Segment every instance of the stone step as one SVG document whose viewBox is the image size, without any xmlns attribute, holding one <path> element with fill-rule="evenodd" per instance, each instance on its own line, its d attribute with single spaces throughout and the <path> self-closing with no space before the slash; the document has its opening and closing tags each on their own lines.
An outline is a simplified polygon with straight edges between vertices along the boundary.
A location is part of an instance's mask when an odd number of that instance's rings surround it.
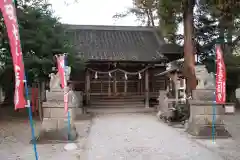
<svg viewBox="0 0 240 160">
<path fill-rule="evenodd" d="M 99 106 L 104 105 L 102 106 L 107 105 L 139 105 L 144 104 L 144 101 L 119 101 L 121 102 L 117 101 L 91 101 L 91 104 L 92 106 L 97 105 L 101 105 Z"/>
<path fill-rule="evenodd" d="M 143 95 L 133 95 L 119 96 L 108 96 L 104 95 L 106 96 L 91 96 L 91 99 L 143 99 L 146 97 Z"/>
<path fill-rule="evenodd" d="M 146 106 L 143 104 L 126 104 L 112 105 L 101 105 L 95 104 L 97 105 L 91 105 L 90 108 L 143 108 Z"/>
<path fill-rule="evenodd" d="M 156 112 L 155 108 L 147 108 L 143 107 L 127 108 L 98 108 L 94 107 L 96 108 L 88 108 L 87 111 L 88 113 L 101 114 L 109 114 L 124 113 L 154 113 Z"/>
<path fill-rule="evenodd" d="M 100 102 L 127 102 L 125 101 L 130 102 L 144 102 L 144 98 L 139 99 L 135 98 L 131 98 L 125 99 L 121 98 L 119 99 L 115 98 L 117 99 L 108 99 L 104 98 L 98 99 L 95 98 L 90 100 L 93 102 L 97 101 Z"/>
</svg>

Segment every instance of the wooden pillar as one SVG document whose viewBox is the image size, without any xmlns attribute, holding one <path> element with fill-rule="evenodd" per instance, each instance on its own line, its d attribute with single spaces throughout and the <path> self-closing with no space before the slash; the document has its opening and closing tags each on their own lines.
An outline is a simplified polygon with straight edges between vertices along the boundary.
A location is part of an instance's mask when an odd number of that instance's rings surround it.
<svg viewBox="0 0 240 160">
<path fill-rule="evenodd" d="M 174 77 L 175 75 L 175 92 L 176 98 L 175 96 L 176 102 L 177 104 L 178 102 L 178 91 L 179 91 L 178 78 L 177 73 L 175 73 Z"/>
<path fill-rule="evenodd" d="M 88 68 L 86 71 L 86 75 L 85 79 L 86 77 L 85 82 L 85 88 L 86 100 L 86 104 L 89 105 L 90 103 L 90 76 Z"/>
<path fill-rule="evenodd" d="M 109 75 L 108 84 L 108 96 L 111 96 L 111 77 Z"/>
<path fill-rule="evenodd" d="M 145 107 L 148 108 L 149 108 L 149 73 L 148 68 L 145 72 Z"/>
<path fill-rule="evenodd" d="M 140 83 L 140 93 L 142 96 L 143 92 L 143 80 L 141 78 Z"/>
<path fill-rule="evenodd" d="M 124 83 L 124 95 L 127 95 L 127 80 L 125 78 Z"/>
<path fill-rule="evenodd" d="M 175 96 L 175 100 L 177 104 L 178 101 L 178 91 L 179 89 L 178 86 L 179 88 L 178 83 L 178 77 L 177 73 L 175 73 L 172 75 L 172 79 L 174 84 L 174 90 L 175 94 L 174 92 Z"/>
<path fill-rule="evenodd" d="M 141 95 L 141 79 L 138 79 L 137 84 L 137 94 L 140 95 Z"/>
<path fill-rule="evenodd" d="M 114 75 L 113 84 L 113 89 L 114 95 L 117 95 L 117 80 L 116 82 L 117 78 L 117 73 L 115 71 Z"/>
</svg>

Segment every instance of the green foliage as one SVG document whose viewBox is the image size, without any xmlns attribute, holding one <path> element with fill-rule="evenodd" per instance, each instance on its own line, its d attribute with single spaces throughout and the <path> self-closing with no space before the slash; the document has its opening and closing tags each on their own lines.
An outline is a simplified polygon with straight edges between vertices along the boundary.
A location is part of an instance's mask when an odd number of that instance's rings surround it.
<svg viewBox="0 0 240 160">
<path fill-rule="evenodd" d="M 115 19 L 124 18 L 130 15 L 135 15 L 137 19 L 137 21 L 141 22 L 142 25 L 153 26 L 155 26 L 155 20 L 159 17 L 155 13 L 157 10 L 157 6 L 158 0 L 133 0 L 133 6 L 135 7 L 129 8 L 124 12 L 120 13 L 116 13 L 113 17 Z"/>
<path fill-rule="evenodd" d="M 48 80 L 48 76 L 51 71 L 52 73 L 52 67 L 56 65 L 56 61 L 54 57 L 55 54 L 68 53 L 69 60 L 68 65 L 72 66 L 76 65 L 74 52 L 73 51 L 72 46 L 69 39 L 73 38 L 65 35 L 64 29 L 58 18 L 53 16 L 53 11 L 52 13 L 51 6 L 44 0 L 18 0 L 16 6 L 17 17 L 19 26 L 19 30 L 23 55 L 23 59 L 25 67 L 25 71 L 28 79 L 28 83 L 30 86 L 33 82 L 44 81 Z M 0 79 L 0 83 L 5 93 L 5 103 L 13 103 L 14 76 L 11 53 L 10 54 L 9 40 L 7 34 L 6 27 L 3 20 L 2 15 L 0 15 Z"/>
<path fill-rule="evenodd" d="M 19 0 L 17 4 L 17 16 L 19 25 L 19 29 L 21 40 L 21 44 L 23 53 L 23 57 L 25 66 L 25 71 L 27 71 L 28 78 L 29 83 L 36 81 L 47 79 L 48 75 L 51 71 L 54 65 L 54 54 L 65 53 L 69 53 L 70 58 L 74 56 L 68 38 L 64 33 L 64 29 L 62 25 L 59 21 L 57 17 L 54 17 L 50 5 L 43 0 L 26 0 L 28 1 Z M 1 16 L 0 20 L 1 32 L 2 33 L 0 47 L 2 48 L 0 62 L 5 65 L 2 68 L 2 74 L 0 74 L 1 78 L 0 84 L 1 83 L 5 82 L 3 76 L 5 71 L 9 70 L 6 68 L 12 68 L 12 62 L 9 45 L 9 41 L 7 35 L 6 28 L 3 22 L 3 18 Z M 70 66 L 74 64 L 74 58 L 71 58 Z"/>
<path fill-rule="evenodd" d="M 158 9 L 159 24 L 161 25 L 159 26 L 162 33 L 165 38 L 167 38 L 169 42 L 176 43 L 177 39 L 177 32 L 179 24 L 180 23 L 184 20 L 183 19 L 181 11 L 181 1 L 177 0 L 171 0 L 173 1 L 165 0 L 159 0 L 157 11 Z"/>
<path fill-rule="evenodd" d="M 228 91 L 233 91 L 236 86 L 235 84 L 239 84 L 239 78 L 233 78 L 235 74 L 239 72 L 240 60 L 240 56 L 234 55 L 233 56 L 233 52 L 239 54 L 240 28 L 240 0 L 222 0 L 218 1 L 214 0 L 155 0 L 152 9 L 157 11 L 157 18 L 159 21 L 159 29 L 164 37 L 169 41 L 167 42 L 183 44 L 183 38 L 191 35 L 194 41 L 191 45 L 193 44 L 197 54 L 199 54 L 201 62 L 207 65 L 208 70 L 211 72 L 215 72 L 215 45 L 220 43 L 223 50 L 224 55 L 225 63 L 227 67 L 227 85 Z M 177 33 L 178 28 L 184 20 L 186 20 L 183 14 L 187 11 L 190 2 L 195 6 L 194 15 L 194 33 L 189 33 L 192 31 L 186 30 L 183 35 Z M 152 0 L 137 0 L 141 7 L 148 3 L 152 2 Z M 143 16 L 147 16 L 141 13 L 135 12 L 134 13 Z M 191 53 L 194 51 L 185 50 L 186 53 Z M 139 4 L 134 6 L 139 9 Z M 188 43 L 188 49 L 192 49 Z M 191 25 L 190 21 L 188 21 L 188 25 Z M 132 14 L 134 12 L 128 11 Z M 127 15 L 126 13 L 123 17 Z"/>
</svg>

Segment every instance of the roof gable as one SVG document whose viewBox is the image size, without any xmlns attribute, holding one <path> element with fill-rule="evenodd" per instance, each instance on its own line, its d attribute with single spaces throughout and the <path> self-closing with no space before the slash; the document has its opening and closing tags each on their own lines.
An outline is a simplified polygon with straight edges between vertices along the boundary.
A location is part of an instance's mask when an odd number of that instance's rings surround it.
<svg viewBox="0 0 240 160">
<path fill-rule="evenodd" d="M 73 37 L 73 42 L 74 48 L 80 59 L 94 60 L 121 61 L 153 61 L 158 60 L 164 57 L 161 50 L 161 46 L 165 44 L 164 39 L 156 35 L 155 28 L 148 27 L 122 26 L 98 26 L 76 25 L 65 25 L 67 34 L 70 34 L 71 37 Z"/>
</svg>

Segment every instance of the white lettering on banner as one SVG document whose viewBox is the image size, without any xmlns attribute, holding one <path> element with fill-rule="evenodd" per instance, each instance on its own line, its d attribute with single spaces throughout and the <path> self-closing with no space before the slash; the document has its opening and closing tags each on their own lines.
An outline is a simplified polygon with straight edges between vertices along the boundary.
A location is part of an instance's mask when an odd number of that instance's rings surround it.
<svg viewBox="0 0 240 160">
<path fill-rule="evenodd" d="M 19 56 L 18 47 L 16 44 L 16 51 L 15 52 L 16 56 Z M 16 43 L 17 45 L 17 42 Z"/>
<path fill-rule="evenodd" d="M 11 4 L 8 4 L 4 5 L 4 6 L 6 13 L 7 14 L 9 19 L 12 20 L 16 21 L 14 11 L 14 6 Z"/>
<path fill-rule="evenodd" d="M 217 95 L 219 100 L 223 99 L 222 98 L 222 94 L 221 93 L 217 93 L 219 94 Z"/>
<path fill-rule="evenodd" d="M 17 65 L 15 65 L 15 75 L 16 73 L 15 78 L 15 104 L 17 105 L 19 102 L 19 91 L 20 81 L 20 77 L 19 73 L 21 68 Z"/>
<path fill-rule="evenodd" d="M 217 91 L 220 92 L 222 91 L 222 82 L 217 82 Z"/>
<path fill-rule="evenodd" d="M 221 103 L 225 101 L 225 68 L 222 55 L 220 48 L 218 48 L 216 49 L 217 55 L 217 69 L 216 84 L 216 88 L 217 96 L 216 94 L 217 101 Z"/>
<path fill-rule="evenodd" d="M 15 24 L 12 25 L 13 29 L 12 31 L 14 36 L 17 41 L 19 40 L 18 31 L 18 30 Z"/>
</svg>

